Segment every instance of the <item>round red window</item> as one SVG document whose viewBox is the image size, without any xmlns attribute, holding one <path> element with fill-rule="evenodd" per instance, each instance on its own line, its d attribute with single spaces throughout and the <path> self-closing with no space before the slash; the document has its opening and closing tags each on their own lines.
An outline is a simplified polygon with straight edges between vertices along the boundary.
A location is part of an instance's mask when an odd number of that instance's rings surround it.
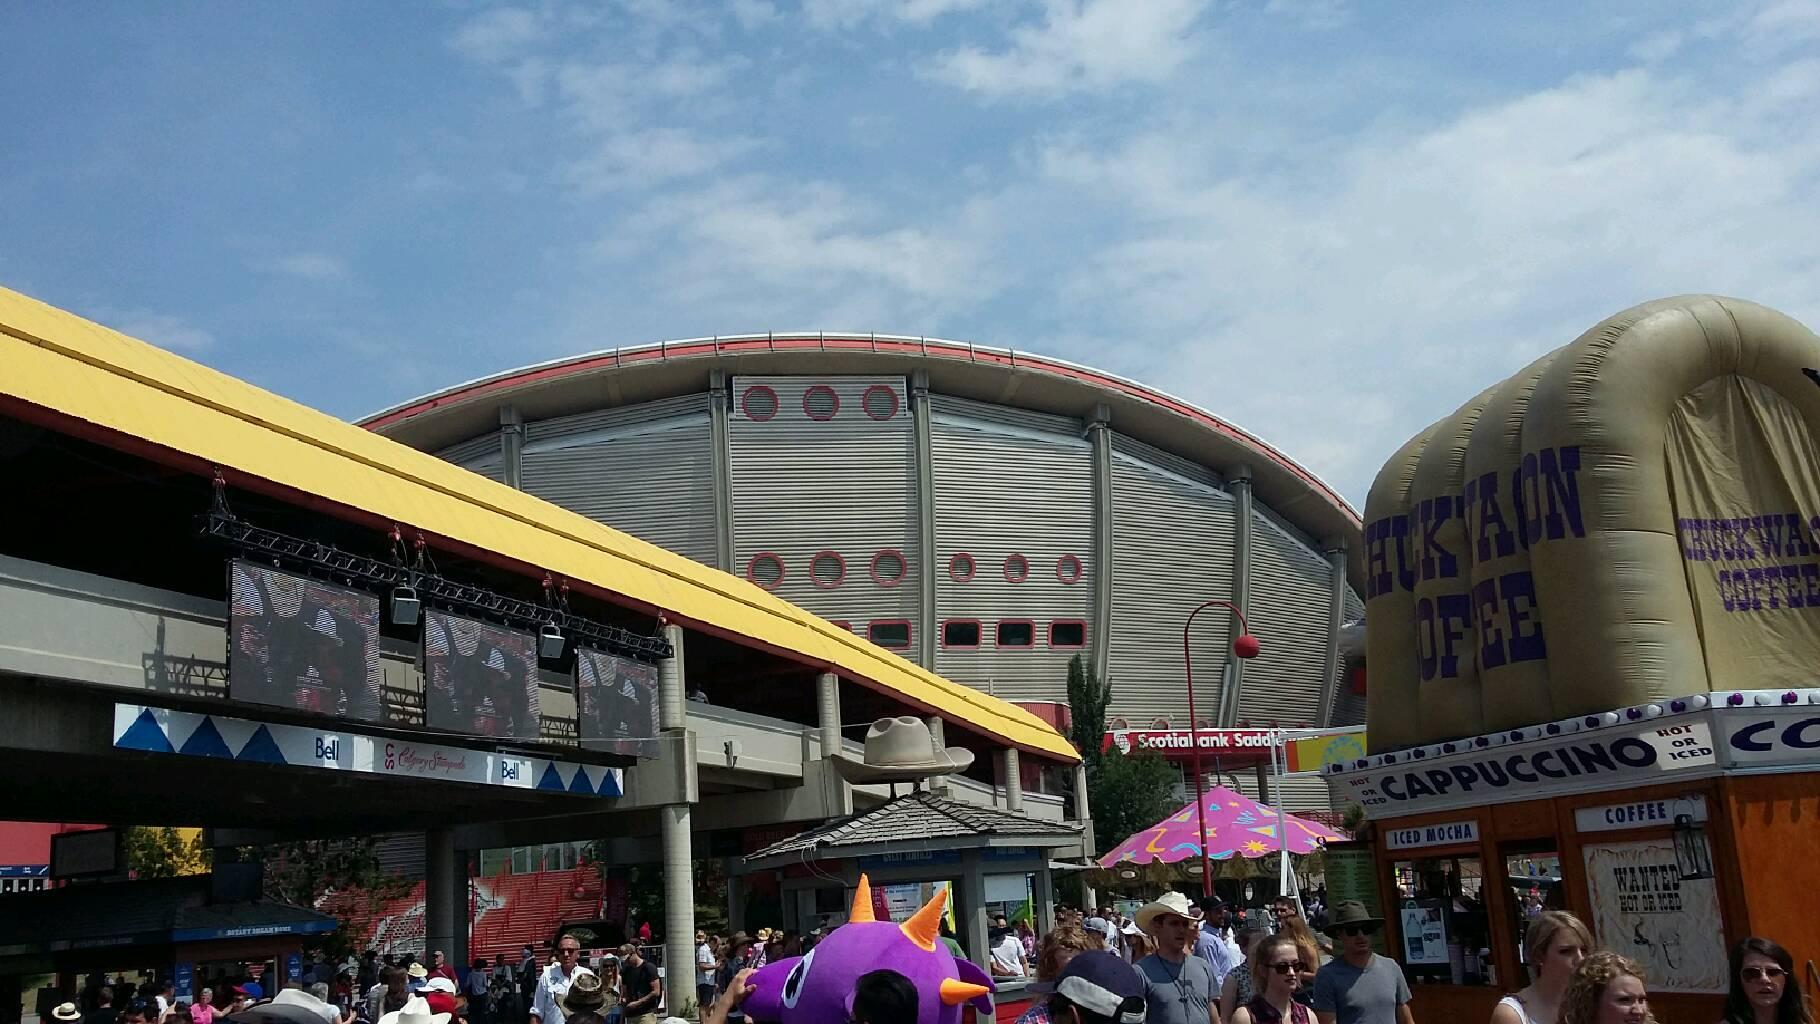
<svg viewBox="0 0 1820 1024">
<path fill-rule="evenodd" d="M 773 590 L 780 585 L 785 576 L 785 568 L 781 559 L 775 553 L 761 552 L 753 557 L 749 563 L 747 574 L 748 580 L 766 591 Z"/>
<path fill-rule="evenodd" d="M 965 552 L 959 552 L 952 555 L 948 567 L 949 575 L 953 581 L 959 583 L 966 583 L 972 580 L 976 572 L 976 565 L 972 556 Z"/>
<path fill-rule="evenodd" d="M 895 587 L 903 581 L 907 574 L 907 564 L 902 553 L 893 549 L 879 551 L 873 558 L 870 567 L 872 577 L 877 584 L 884 587 Z"/>
<path fill-rule="evenodd" d="M 1057 561 L 1056 572 L 1058 580 L 1064 584 L 1076 584 L 1082 577 L 1084 571 L 1082 561 L 1075 555 L 1064 555 Z"/>
<path fill-rule="evenodd" d="M 814 385 L 805 390 L 803 398 L 803 409 L 809 419 L 816 421 L 831 421 L 839 411 L 840 403 L 838 394 L 830 387 L 825 385 Z"/>
<path fill-rule="evenodd" d="M 1027 559 L 1022 554 L 1013 554 L 1005 560 L 1003 569 L 1006 580 L 1013 583 L 1022 583 L 1028 578 L 1030 567 Z"/>
<path fill-rule="evenodd" d="M 776 415 L 779 406 L 778 397 L 772 388 L 762 385 L 756 385 L 745 389 L 741 396 L 741 410 L 748 419 L 759 422 L 768 421 Z"/>
</svg>

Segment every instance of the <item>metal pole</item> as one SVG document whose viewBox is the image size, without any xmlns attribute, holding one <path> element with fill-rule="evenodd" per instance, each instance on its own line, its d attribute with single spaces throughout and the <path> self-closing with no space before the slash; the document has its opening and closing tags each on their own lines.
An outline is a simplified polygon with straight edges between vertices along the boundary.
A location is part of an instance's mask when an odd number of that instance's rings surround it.
<svg viewBox="0 0 1820 1024">
<path fill-rule="evenodd" d="M 1195 712 L 1190 630 L 1194 618 L 1207 607 L 1220 606 L 1226 608 L 1238 619 L 1243 634 L 1249 634 L 1249 627 L 1238 607 L 1231 602 L 1219 599 L 1211 599 L 1198 606 L 1190 612 L 1184 624 L 1183 645 L 1187 695 L 1190 721 L 1191 757 L 1194 780 L 1198 826 L 1197 845 L 1201 852 L 1203 892 L 1204 898 L 1212 898 L 1213 886 L 1206 831 L 1204 780 L 1202 775 L 1197 720 Z M 1249 657 L 1246 653 L 1237 657 Z M 1235 640 L 1235 655 L 1238 649 Z"/>
</svg>

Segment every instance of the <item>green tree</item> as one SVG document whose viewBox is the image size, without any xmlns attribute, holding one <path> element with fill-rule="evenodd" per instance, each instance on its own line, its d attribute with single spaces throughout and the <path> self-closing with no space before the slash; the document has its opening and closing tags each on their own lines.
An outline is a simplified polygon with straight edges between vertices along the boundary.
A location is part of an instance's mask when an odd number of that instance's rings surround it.
<svg viewBox="0 0 1820 1024">
<path fill-rule="evenodd" d="M 141 879 L 167 878 L 206 872 L 211 864 L 211 853 L 202 842 L 200 830 L 165 827 L 130 827 L 125 830 L 123 841 L 127 866 L 133 877 Z"/>
<path fill-rule="evenodd" d="M 336 917 L 341 927 L 311 942 L 311 950 L 337 960 L 358 953 L 365 927 L 386 903 L 404 896 L 412 886 L 401 877 L 388 874 L 377 857 L 377 840 L 371 838 L 296 841 L 260 848 L 252 854 L 264 861 L 264 893 L 267 898 L 295 906 L 312 908 Z"/>
<path fill-rule="evenodd" d="M 1141 830 L 1154 825 L 1177 807 L 1173 796 L 1176 774 L 1167 762 L 1153 751 L 1128 756 L 1115 747 L 1103 755 L 1098 771 L 1089 776 L 1089 797 L 1096 839 L 1102 853 Z"/>
<path fill-rule="evenodd" d="M 1110 687 L 1078 653 L 1069 661 L 1067 687 L 1071 718 L 1070 738 L 1085 762 L 1090 780 L 1100 766 L 1102 746 L 1111 694 Z"/>
<path fill-rule="evenodd" d="M 1160 820 L 1174 808 L 1175 773 L 1161 757 L 1153 753 L 1126 755 L 1115 747 L 1102 752 L 1112 688 L 1081 655 L 1076 655 L 1069 663 L 1067 688 L 1071 715 L 1070 738 L 1083 758 L 1086 770 L 1089 803 L 1100 853 Z"/>
</svg>

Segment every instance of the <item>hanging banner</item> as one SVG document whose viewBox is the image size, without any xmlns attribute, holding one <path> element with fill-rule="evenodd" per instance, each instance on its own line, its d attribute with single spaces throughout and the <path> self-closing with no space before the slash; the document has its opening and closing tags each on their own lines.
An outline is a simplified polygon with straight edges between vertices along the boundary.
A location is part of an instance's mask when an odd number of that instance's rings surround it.
<svg viewBox="0 0 1820 1024">
<path fill-rule="evenodd" d="M 1681 878 L 1671 838 L 1634 842 L 1590 844 L 1583 847 L 1595 937 L 1600 946 L 1638 961 L 1648 968 L 1652 989 L 1699 993 L 1722 993 L 1728 991 L 1728 962 L 1716 883 L 1713 879 L 1690 880 Z"/>
</svg>

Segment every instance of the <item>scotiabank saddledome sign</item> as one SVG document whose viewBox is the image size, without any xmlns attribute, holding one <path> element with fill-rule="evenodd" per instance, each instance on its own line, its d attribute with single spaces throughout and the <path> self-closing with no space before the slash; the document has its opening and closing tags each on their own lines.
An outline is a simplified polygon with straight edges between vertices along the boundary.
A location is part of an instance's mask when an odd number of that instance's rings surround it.
<svg viewBox="0 0 1820 1024">
<path fill-rule="evenodd" d="M 1223 763 L 1269 762 L 1273 739 L 1272 731 L 1267 729 L 1224 729 L 1204 728 L 1199 730 L 1179 729 L 1124 730 L 1109 731 L 1105 734 L 1102 750 L 1116 746 L 1124 753 L 1151 751 L 1171 760 L 1189 760 L 1197 743 L 1203 760 L 1214 757 Z"/>
</svg>

